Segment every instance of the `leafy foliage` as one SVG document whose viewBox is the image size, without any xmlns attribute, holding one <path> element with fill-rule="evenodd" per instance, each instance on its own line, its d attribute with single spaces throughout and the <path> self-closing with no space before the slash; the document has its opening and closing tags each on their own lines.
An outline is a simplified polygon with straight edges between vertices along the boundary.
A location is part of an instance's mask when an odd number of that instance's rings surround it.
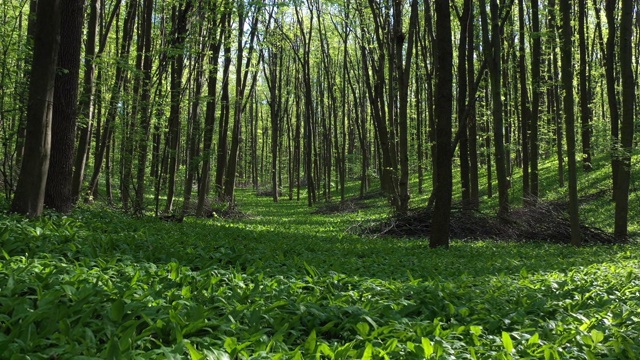
<svg viewBox="0 0 640 360">
<path fill-rule="evenodd" d="M 305 358 L 432 358 L 436 359 L 529 358 L 633 358 L 640 350 L 639 302 L 640 274 L 636 245 L 576 249 L 557 245 L 525 244 L 512 245 L 489 242 L 455 242 L 449 251 L 428 249 L 424 240 L 365 239 L 344 232 L 349 223 L 373 216 L 376 209 L 333 217 L 314 215 L 301 204 L 291 202 L 268 206 L 270 200 L 243 196 L 255 215 L 240 222 L 220 219 L 168 223 L 153 219 L 134 219 L 108 209 L 96 207 L 78 209 L 70 218 L 51 214 L 34 221 L 14 216 L 2 216 L 0 231 L 4 261 L 0 265 L 0 347 L 7 358 L 189 358 L 195 359 L 260 358 L 300 359 Z"/>
</svg>

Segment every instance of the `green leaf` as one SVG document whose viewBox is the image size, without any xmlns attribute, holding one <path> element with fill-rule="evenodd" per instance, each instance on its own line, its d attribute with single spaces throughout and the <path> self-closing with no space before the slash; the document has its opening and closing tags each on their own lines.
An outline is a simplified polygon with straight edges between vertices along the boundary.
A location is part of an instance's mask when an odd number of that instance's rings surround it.
<svg viewBox="0 0 640 360">
<path fill-rule="evenodd" d="M 122 299 L 118 299 L 112 304 L 110 314 L 111 320 L 115 322 L 119 322 L 122 320 L 125 310 L 125 304 L 123 300 Z"/>
<path fill-rule="evenodd" d="M 433 346 L 429 338 L 423 337 L 422 338 L 422 346 L 424 350 L 424 354 L 425 358 L 429 358 L 433 353 Z"/>
<path fill-rule="evenodd" d="M 539 344 L 539 335 L 540 334 L 536 333 L 530 338 L 529 339 L 527 344 L 530 345 L 535 345 Z"/>
<path fill-rule="evenodd" d="M 364 322 L 361 322 L 356 325 L 357 332 L 358 331 L 359 336 L 365 337 L 369 334 L 370 328 L 369 324 Z"/>
<path fill-rule="evenodd" d="M 192 360 L 200 360 L 205 358 L 204 354 L 203 354 L 194 347 L 191 343 L 187 342 L 185 342 L 185 344 L 189 352 L 191 359 Z"/>
<path fill-rule="evenodd" d="M 598 330 L 594 329 L 591 332 L 591 338 L 595 344 L 601 343 L 604 338 L 604 333 Z"/>
<path fill-rule="evenodd" d="M 317 343 L 316 331 L 314 328 L 305 342 L 304 347 L 307 353 L 312 355 L 315 351 Z"/>
<path fill-rule="evenodd" d="M 362 360 L 371 360 L 373 357 L 373 346 L 371 343 L 367 343 L 367 344 L 362 357 Z"/>
<path fill-rule="evenodd" d="M 507 352 L 508 353 L 512 353 L 514 350 L 512 340 L 509 333 L 503 331 L 502 334 L 502 342 L 504 347 Z"/>
</svg>

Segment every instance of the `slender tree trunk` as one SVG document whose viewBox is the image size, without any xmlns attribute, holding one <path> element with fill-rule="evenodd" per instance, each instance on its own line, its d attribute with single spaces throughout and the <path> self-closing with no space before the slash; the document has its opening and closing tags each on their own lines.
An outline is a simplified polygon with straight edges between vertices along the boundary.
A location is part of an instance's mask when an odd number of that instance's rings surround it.
<svg viewBox="0 0 640 360">
<path fill-rule="evenodd" d="M 483 40 L 485 51 L 485 55 L 488 59 L 488 67 L 490 76 L 492 105 L 493 109 L 492 113 L 493 117 L 493 137 L 495 157 L 496 172 L 498 183 L 499 205 L 498 215 L 501 217 L 507 217 L 509 210 L 508 185 L 504 132 L 502 93 L 501 72 L 501 33 L 499 23 L 499 10 L 497 0 L 490 0 L 491 20 L 491 41 L 489 37 L 489 23 L 487 14 L 485 1 L 481 0 L 480 4 L 483 32 Z"/>
<path fill-rule="evenodd" d="M 586 171 L 591 170 L 592 166 L 591 151 L 591 135 L 592 131 L 591 118 L 591 94 L 587 74 L 587 51 L 586 28 L 586 1 L 578 1 L 578 7 L 579 27 L 578 31 L 579 39 L 579 59 L 580 57 L 579 74 L 580 106 L 581 129 L 582 157 L 583 169 Z"/>
<path fill-rule="evenodd" d="M 206 45 L 203 30 L 200 31 L 201 44 L 200 55 L 196 57 L 194 87 L 195 87 L 191 106 L 190 120 L 189 143 L 187 158 L 187 173 L 185 179 L 184 186 L 182 216 L 184 216 L 190 211 L 196 210 L 191 205 L 191 198 L 194 180 L 199 166 L 198 160 L 200 157 L 200 144 L 201 136 L 200 131 L 201 127 L 200 118 L 200 99 L 202 95 L 202 91 L 204 74 L 204 56 Z"/>
<path fill-rule="evenodd" d="M 74 169 L 72 183 L 72 200 L 74 203 L 78 201 L 82 188 L 82 183 L 84 179 L 85 167 L 87 161 L 90 143 L 90 135 L 92 131 L 93 113 L 93 106 L 95 90 L 95 64 L 97 31 L 98 19 L 100 16 L 100 0 L 91 0 L 89 7 L 89 19 L 87 29 L 87 38 L 85 44 L 85 55 L 84 66 L 83 89 L 78 106 L 79 126 L 80 127 L 78 145 L 75 157 Z"/>
<path fill-rule="evenodd" d="M 458 48 L 458 73 L 457 71 L 458 81 L 457 109 L 458 125 L 461 131 L 459 152 L 460 162 L 460 170 L 462 193 L 462 205 L 463 209 L 468 210 L 471 206 L 471 195 L 469 149 L 469 137 L 467 125 L 468 120 L 464 118 L 467 106 L 466 101 L 468 89 L 467 59 L 468 39 L 473 36 L 471 18 L 471 0 L 465 0 L 462 14 L 460 18 L 460 38 Z"/>
<path fill-rule="evenodd" d="M 479 209 L 479 177 L 478 154 L 478 137 L 476 111 L 476 107 L 475 100 L 478 89 L 475 83 L 475 73 L 474 69 L 475 57 L 475 45 L 473 19 L 474 12 L 473 7 L 474 2 L 470 0 L 469 8 L 470 16 L 468 29 L 467 50 L 467 72 L 469 88 L 467 103 L 469 109 L 467 125 L 468 131 L 468 148 L 470 169 L 469 170 L 470 202 L 470 207 L 475 210 Z"/>
<path fill-rule="evenodd" d="M 620 154 L 621 167 L 618 171 L 617 188 L 614 188 L 614 195 L 616 204 L 615 209 L 615 216 L 614 235 L 621 240 L 626 240 L 628 233 L 629 192 L 631 171 L 631 164 L 634 129 L 634 114 L 636 97 L 633 69 L 633 49 L 632 45 L 633 33 L 633 13 L 634 1 L 630 0 L 621 0 L 620 43 L 619 47 L 621 75 L 622 79 L 622 120 L 620 130 Z"/>
<path fill-rule="evenodd" d="M 523 181 L 523 196 L 526 202 L 531 202 L 530 167 L 530 157 L 529 134 L 531 119 L 531 114 L 529 106 L 529 101 L 525 49 L 525 17 L 524 0 L 519 0 L 519 11 L 518 22 L 519 26 L 518 37 L 518 72 L 520 83 L 520 106 L 521 122 L 520 126 L 521 134 Z"/>
<path fill-rule="evenodd" d="M 111 139 L 120 102 L 121 95 L 127 70 L 127 60 L 129 56 L 131 43 L 132 41 L 135 22 L 137 6 L 137 0 L 132 0 L 128 5 L 120 47 L 119 54 L 119 60 L 116 66 L 116 71 L 114 83 L 111 90 L 111 95 L 103 130 L 101 132 L 99 146 L 96 146 L 96 155 L 94 158 L 94 166 L 89 188 L 90 194 L 95 198 L 97 195 L 99 177 L 103 161 L 107 152 L 108 143 Z"/>
<path fill-rule="evenodd" d="M 569 210 L 571 226 L 571 244 L 575 246 L 581 246 L 581 238 L 578 207 L 577 170 L 575 148 L 576 143 L 575 136 L 574 102 L 573 83 L 572 38 L 571 13 L 571 0 L 560 0 L 560 11 L 562 15 L 562 43 L 561 47 L 562 67 L 562 81 L 564 93 L 564 115 L 566 131 L 567 152 L 569 169 L 568 173 L 569 191 Z"/>
<path fill-rule="evenodd" d="M 51 144 L 51 122 L 53 106 L 54 87 L 60 40 L 60 29 L 61 1 L 57 0 L 39 1 L 37 9 L 36 30 L 34 41 L 34 47 L 31 76 L 29 88 L 29 99 L 27 111 L 26 138 L 30 140 L 25 145 L 20 173 L 11 206 L 11 211 L 31 217 L 41 216 L 43 210 L 46 184 L 49 167 Z"/>
<path fill-rule="evenodd" d="M 215 183 L 218 200 L 224 200 L 223 189 L 225 176 L 227 165 L 228 143 L 228 137 L 230 114 L 230 105 L 229 78 L 231 62 L 231 18 L 229 14 L 226 19 L 226 24 L 224 40 L 224 59 L 221 89 L 220 125 L 218 131 L 218 141 L 217 150 Z"/>
<path fill-rule="evenodd" d="M 612 149 L 612 172 L 614 195 L 614 200 L 616 200 L 615 192 L 619 187 L 619 173 L 621 170 L 622 164 L 618 149 L 620 146 L 619 126 L 620 120 L 620 116 L 616 78 L 618 78 L 618 73 L 616 69 L 616 33 L 617 21 L 615 12 L 617 0 L 605 0 L 605 9 L 608 28 L 608 33 L 606 41 L 606 62 L 605 71 L 607 90 L 607 95 L 610 114 Z"/>
<path fill-rule="evenodd" d="M 171 100 L 170 113 L 168 123 L 168 136 L 167 140 L 169 148 L 168 153 L 169 166 L 168 171 L 168 180 L 167 199 L 164 211 L 166 213 L 172 213 L 176 184 L 179 161 L 181 125 L 181 97 L 183 79 L 184 65 L 185 62 L 183 49 L 186 38 L 187 30 L 187 20 L 193 3 L 189 0 L 184 7 L 174 7 L 173 12 L 173 36 L 171 56 L 169 56 L 171 65 L 171 76 L 170 93 Z"/>
<path fill-rule="evenodd" d="M 148 143 L 150 135 L 151 125 L 150 119 L 151 115 L 152 67 L 153 61 L 151 51 L 152 40 L 153 10 L 153 0 L 143 0 L 143 5 L 144 17 L 142 23 L 142 35 L 144 39 L 142 70 L 142 91 L 140 101 L 140 111 L 138 153 L 137 182 L 136 192 L 133 207 L 134 214 L 143 215 L 145 208 L 144 201 L 146 186 L 146 172 L 148 153 Z"/>
<path fill-rule="evenodd" d="M 409 151 L 408 128 L 408 116 L 409 101 L 408 103 L 411 70 L 415 35 L 418 22 L 418 4 L 417 0 L 412 0 L 408 36 L 403 32 L 402 9 L 402 2 L 398 1 L 394 1 L 394 18 L 393 31 L 395 39 L 395 62 L 398 92 L 398 113 L 399 145 L 398 149 L 400 174 L 398 184 L 398 203 L 396 211 L 401 214 L 406 214 L 408 211 L 410 196 L 409 191 Z M 404 49 L 405 37 L 408 37 L 406 49 Z"/>
<path fill-rule="evenodd" d="M 217 77 L 219 68 L 218 61 L 224 36 L 227 31 L 223 28 L 226 24 L 227 13 L 221 16 L 217 26 L 217 31 L 218 37 L 212 37 L 212 42 L 210 45 L 211 54 L 209 56 L 209 69 L 207 89 L 208 97 L 206 108 L 203 145 L 203 158 L 201 174 L 201 179 L 198 190 L 198 202 L 196 210 L 196 215 L 200 217 L 205 216 L 204 206 L 210 190 L 210 178 L 212 151 L 213 138 L 215 122 L 215 115 L 217 103 Z"/>
<path fill-rule="evenodd" d="M 536 202 L 539 196 L 539 125 L 541 83 L 541 38 L 539 16 L 539 7 L 538 0 L 531 0 L 532 43 L 531 73 L 532 81 L 532 108 L 530 126 L 530 162 L 531 166 L 530 177 L 530 192 L 532 201 Z"/>
</svg>

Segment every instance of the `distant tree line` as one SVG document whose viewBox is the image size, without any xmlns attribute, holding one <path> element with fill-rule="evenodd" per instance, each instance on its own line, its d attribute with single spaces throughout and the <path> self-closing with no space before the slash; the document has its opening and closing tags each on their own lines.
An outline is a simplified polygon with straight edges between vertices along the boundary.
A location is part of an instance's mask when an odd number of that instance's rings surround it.
<svg viewBox="0 0 640 360">
<path fill-rule="evenodd" d="M 630 178 L 636 113 L 640 19 L 640 4 L 631 0 L 570 1 L 566 0 L 420 0 L 253 1 L 237 0 L 7 0 L 0 5 L 1 66 L 0 71 L 0 181 L 12 211 L 34 217 L 46 207 L 67 213 L 81 200 L 101 198 L 137 215 L 154 208 L 154 212 L 204 215 L 211 200 L 234 205 L 238 185 L 269 193 L 274 202 L 305 198 L 309 205 L 339 197 L 344 202 L 347 181 L 359 180 L 361 195 L 378 186 L 398 214 L 408 213 L 412 191 L 431 191 L 428 205 L 434 207 L 431 246 L 448 246 L 454 170 L 459 172 L 463 209 L 478 209 L 482 196 L 493 197 L 496 179 L 500 218 L 509 216 L 509 191 L 514 171 L 522 171 L 525 206 L 534 206 L 541 195 L 539 161 L 556 157 L 558 187 L 568 186 L 573 244 L 580 245 L 578 202 L 578 162 L 584 171 L 592 170 L 594 152 L 609 152 L 617 238 L 627 238 Z M 479 189 L 481 175 L 487 177 L 487 189 Z M 418 180 L 416 188 L 410 188 L 412 176 Z M 432 183 L 424 183 L 430 171 Z"/>
</svg>

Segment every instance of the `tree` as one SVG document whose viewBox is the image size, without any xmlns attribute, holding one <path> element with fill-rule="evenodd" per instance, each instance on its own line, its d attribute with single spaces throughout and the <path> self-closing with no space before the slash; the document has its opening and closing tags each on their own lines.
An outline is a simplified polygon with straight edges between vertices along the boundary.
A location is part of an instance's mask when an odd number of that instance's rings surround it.
<svg viewBox="0 0 640 360">
<path fill-rule="evenodd" d="M 540 96 L 542 91 L 541 78 L 541 39 L 539 15 L 539 7 L 538 0 L 531 0 L 532 44 L 531 69 L 532 89 L 532 99 L 530 129 L 530 149 L 529 153 L 531 166 L 530 177 L 530 192 L 532 201 L 536 201 L 539 196 L 539 138 Z"/>
<path fill-rule="evenodd" d="M 633 68 L 633 49 L 632 45 L 633 29 L 633 20 L 634 0 L 621 0 L 620 43 L 619 47 L 622 84 L 622 115 L 620 131 L 620 147 L 618 156 L 620 157 L 620 167 L 617 174 L 617 185 L 614 189 L 615 207 L 615 215 L 614 234 L 617 238 L 622 240 L 627 238 L 630 178 L 631 168 L 631 158 L 634 132 L 635 86 Z"/>
<path fill-rule="evenodd" d="M 564 101 L 563 99 L 568 163 L 569 209 L 571 228 L 571 244 L 575 246 L 581 246 L 581 238 L 578 207 L 577 180 L 577 170 L 575 148 L 575 113 L 574 108 L 572 44 L 571 5 L 571 0 L 560 0 L 560 12 L 562 16 L 562 22 L 561 63 L 562 61 L 561 72 L 562 84 L 564 92 Z"/>
<path fill-rule="evenodd" d="M 51 154 L 45 194 L 45 206 L 66 214 L 71 211 L 75 202 L 72 193 L 72 187 L 77 108 L 78 85 L 80 66 L 80 58 L 83 22 L 83 10 L 84 0 L 62 0 L 61 7 L 60 49 L 58 55 L 58 70 L 55 81 L 52 120 Z"/>
<path fill-rule="evenodd" d="M 60 40 L 60 20 L 61 4 L 60 0 L 38 1 L 32 68 L 32 74 L 29 89 L 29 101 L 27 109 L 26 139 L 22 164 L 13 200 L 11 206 L 11 211 L 31 217 L 35 217 L 41 215 L 44 205 L 45 189 L 49 167 L 51 144 L 51 121 L 53 106 L 53 95 Z"/>
<path fill-rule="evenodd" d="M 434 47 L 435 55 L 435 71 L 436 91 L 435 108 L 437 148 L 436 152 L 437 180 L 437 191 L 435 197 L 435 205 L 433 211 L 430 242 L 430 247 L 449 247 L 449 230 L 452 188 L 452 166 L 450 153 L 452 134 L 452 106 L 453 98 L 452 85 L 453 81 L 452 66 L 453 56 L 449 0 L 435 0 L 436 31 Z"/>
<path fill-rule="evenodd" d="M 501 68 L 501 34 L 498 2 L 495 0 L 490 0 L 490 13 L 491 11 L 490 28 L 487 12 L 485 0 L 481 0 L 480 5 L 483 39 L 483 46 L 488 67 L 491 87 L 491 94 L 493 125 L 493 141 L 494 147 L 496 172 L 498 183 L 499 205 L 498 215 L 501 217 L 507 217 L 509 210 L 509 200 L 508 195 L 509 183 L 506 162 L 506 153 L 505 151 L 503 110 Z"/>
</svg>

